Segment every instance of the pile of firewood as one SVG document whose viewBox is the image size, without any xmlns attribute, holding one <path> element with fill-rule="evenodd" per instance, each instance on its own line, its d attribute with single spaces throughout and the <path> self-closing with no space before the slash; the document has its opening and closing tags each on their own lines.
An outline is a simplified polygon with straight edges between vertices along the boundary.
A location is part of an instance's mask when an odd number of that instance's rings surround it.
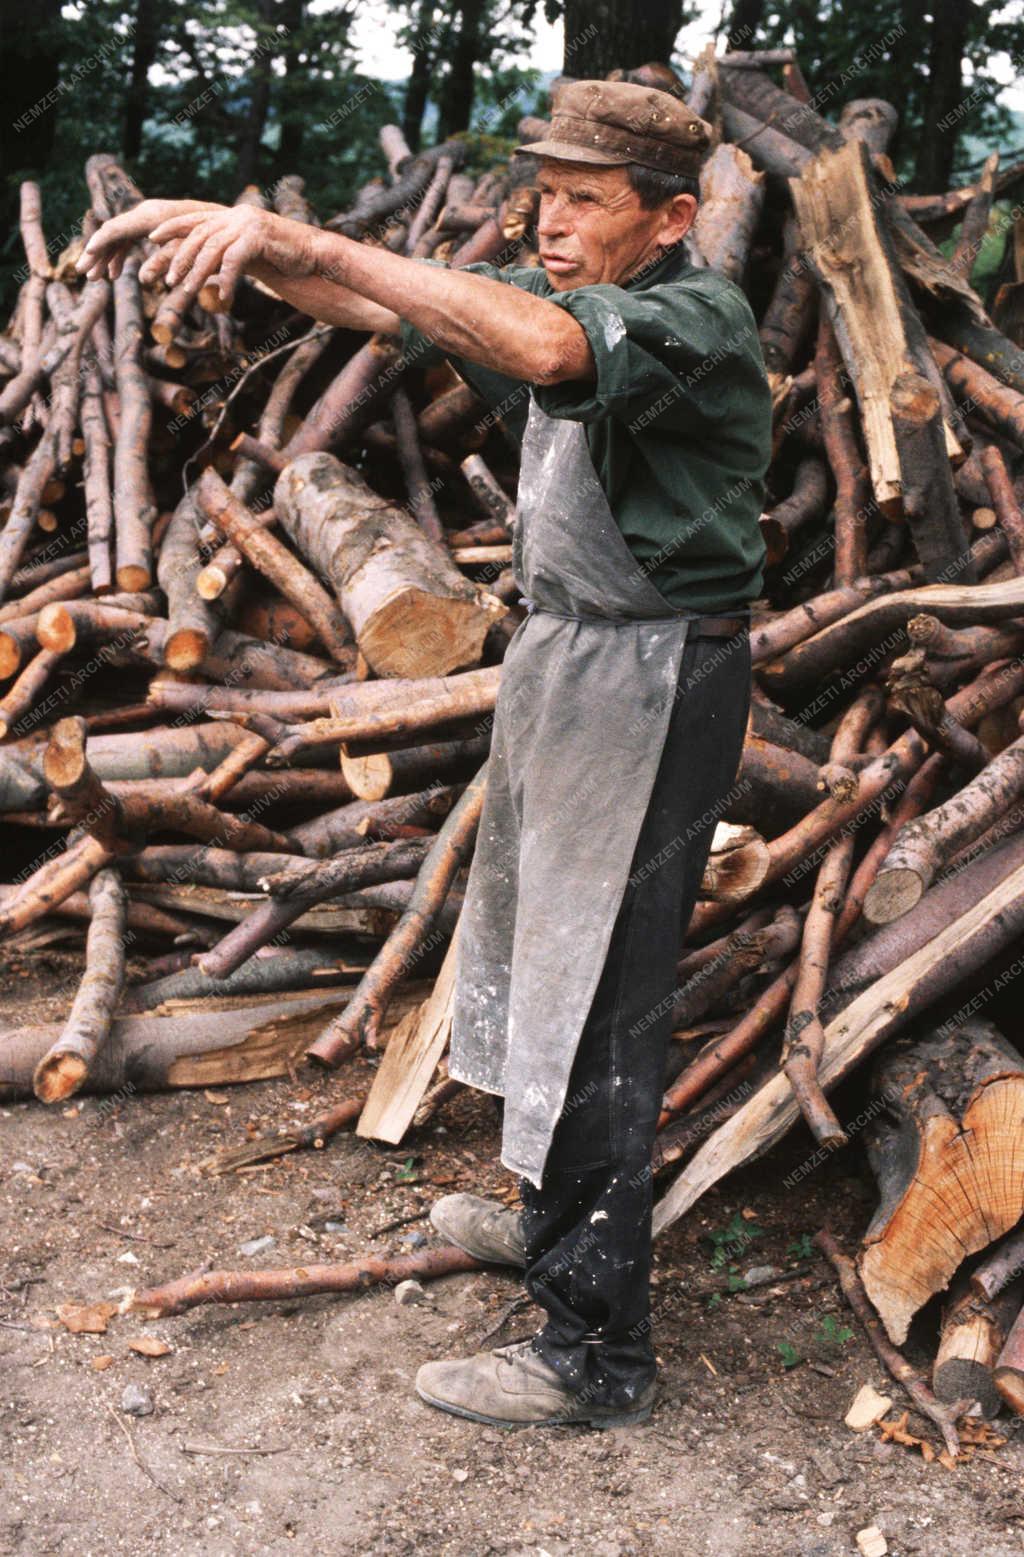
<svg viewBox="0 0 1024 1557">
<path fill-rule="evenodd" d="M 332 1068 L 361 1047 L 385 1050 L 369 1097 L 344 1103 L 303 1131 L 228 1152 L 221 1167 L 320 1141 L 343 1126 L 395 1143 L 459 1090 L 444 1069 L 454 936 L 484 788 L 490 723 L 504 651 L 524 612 L 510 567 L 517 451 L 498 410 L 485 407 L 450 368 L 403 359 L 396 340 L 317 326 L 250 281 L 225 315 L 216 294 L 140 287 L 141 250 L 115 282 L 79 283 L 72 263 L 94 225 L 142 197 L 112 157 L 90 158 L 83 235 L 51 262 L 36 186 L 23 188 L 24 285 L 0 349 L 0 441 L 7 498 L 0 540 L 0 811 L 26 864 L 0 898 L 7 949 L 43 948 L 86 925 L 86 972 L 66 1022 L 9 1032 L 0 1048 L 0 1095 L 57 1101 L 78 1091 L 205 1084 L 280 1074 L 303 1057 Z M 774 454 L 763 526 L 770 564 L 752 632 L 755 685 L 747 741 L 680 957 L 673 1054 L 654 1169 L 684 1164 L 656 1211 L 660 1230 L 731 1169 L 771 1147 L 802 1115 L 822 1154 L 849 1140 L 826 1095 L 879 1047 L 865 1128 L 881 1201 L 847 1288 L 871 1299 L 891 1352 L 924 1302 L 953 1282 L 934 1380 L 944 1400 L 1022 1398 L 1024 1325 L 993 1364 L 1024 1296 L 1015 1244 L 990 1252 L 1024 1212 L 1014 1159 L 1024 1136 L 1024 1054 L 982 1014 L 1024 923 L 1024 738 L 1024 361 L 1018 348 L 1024 227 L 1016 229 L 1016 266 L 989 312 L 970 282 L 994 198 L 1024 181 L 992 157 L 977 185 L 933 196 L 903 194 L 885 152 L 897 114 L 883 101 L 848 102 L 835 126 L 818 114 L 791 58 L 705 52 L 687 99 L 716 129 L 688 255 L 744 284 L 756 312 L 774 399 Z M 474 179 L 459 139 L 412 157 L 394 126 L 381 133 L 389 170 L 327 227 L 416 257 L 537 265 L 535 160 L 523 155 Z M 297 178 L 271 191 L 276 209 L 315 222 Z M 176 1306 L 239 1290 L 208 1277 Z M 631 76 L 681 94 L 672 72 L 654 65 Z M 929 1399 L 947 1435 L 957 1413 Z M 960 227 L 950 259 L 936 244 Z"/>
</svg>

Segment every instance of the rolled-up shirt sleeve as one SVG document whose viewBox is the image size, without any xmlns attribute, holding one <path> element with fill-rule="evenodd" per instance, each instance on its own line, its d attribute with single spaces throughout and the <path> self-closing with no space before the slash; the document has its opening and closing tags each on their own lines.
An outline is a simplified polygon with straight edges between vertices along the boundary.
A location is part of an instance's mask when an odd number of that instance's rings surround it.
<svg viewBox="0 0 1024 1557">
<path fill-rule="evenodd" d="M 550 295 L 550 300 L 570 313 L 585 331 L 595 360 L 596 378 L 535 386 L 534 393 L 539 408 L 551 417 L 590 422 L 611 416 L 632 427 L 671 432 L 685 426 L 692 436 L 695 425 L 715 426 L 727 417 L 745 378 L 755 379 L 763 375 L 756 323 L 743 293 L 724 278 L 710 271 L 691 276 L 686 283 L 668 283 L 633 292 L 615 285 L 597 284 Z"/>
</svg>

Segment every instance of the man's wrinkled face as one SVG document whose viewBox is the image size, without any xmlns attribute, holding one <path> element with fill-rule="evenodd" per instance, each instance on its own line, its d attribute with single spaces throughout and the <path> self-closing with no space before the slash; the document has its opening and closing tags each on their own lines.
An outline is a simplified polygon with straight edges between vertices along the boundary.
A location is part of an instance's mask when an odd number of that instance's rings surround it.
<svg viewBox="0 0 1024 1557">
<path fill-rule="evenodd" d="M 697 203 L 691 195 L 678 195 L 652 209 L 644 210 L 638 194 L 631 188 L 626 167 L 618 165 L 593 165 L 542 157 L 536 183 L 541 195 L 537 225 L 540 259 L 555 292 L 598 283 L 620 284 L 684 236 L 695 218 Z"/>
</svg>

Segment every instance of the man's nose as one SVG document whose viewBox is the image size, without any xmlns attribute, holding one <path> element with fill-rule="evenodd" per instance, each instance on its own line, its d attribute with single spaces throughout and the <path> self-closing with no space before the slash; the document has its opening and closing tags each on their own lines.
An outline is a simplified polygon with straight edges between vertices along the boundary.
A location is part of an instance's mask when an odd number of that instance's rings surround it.
<svg viewBox="0 0 1024 1557">
<path fill-rule="evenodd" d="M 538 216 L 537 231 L 540 236 L 551 236 L 571 229 L 571 203 L 559 194 L 553 197 L 542 199 Z"/>
</svg>

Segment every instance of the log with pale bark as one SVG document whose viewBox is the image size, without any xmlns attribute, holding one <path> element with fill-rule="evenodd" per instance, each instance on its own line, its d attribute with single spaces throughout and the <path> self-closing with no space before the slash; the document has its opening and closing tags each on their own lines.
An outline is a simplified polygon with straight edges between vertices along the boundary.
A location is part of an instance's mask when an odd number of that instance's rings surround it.
<svg viewBox="0 0 1024 1557">
<path fill-rule="evenodd" d="M 500 600 L 472 586 L 408 516 L 373 492 L 356 472 L 327 454 L 310 454 L 292 461 L 275 487 L 275 507 L 282 527 L 333 590 L 366 660 L 380 676 L 440 676 L 477 662 L 489 627 L 506 613 Z"/>
</svg>

